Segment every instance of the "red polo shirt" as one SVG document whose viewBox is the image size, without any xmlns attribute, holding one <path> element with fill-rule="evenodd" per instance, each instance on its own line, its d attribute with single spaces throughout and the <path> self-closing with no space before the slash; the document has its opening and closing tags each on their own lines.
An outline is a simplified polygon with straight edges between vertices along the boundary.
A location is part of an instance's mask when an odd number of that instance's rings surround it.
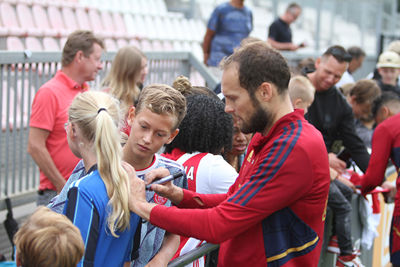
<svg viewBox="0 0 400 267">
<path fill-rule="evenodd" d="M 68 109 L 72 101 L 77 94 L 88 90 L 88 85 L 84 82 L 83 87 L 59 70 L 53 78 L 41 86 L 34 98 L 32 106 L 32 111 L 30 119 L 30 127 L 34 127 L 46 130 L 50 132 L 46 142 L 46 147 L 50 154 L 57 168 L 66 181 L 79 160 L 71 151 L 68 145 L 64 124 L 68 121 Z M 55 186 L 51 183 L 40 169 L 40 181 L 39 190 L 47 189 L 56 190 Z"/>
</svg>

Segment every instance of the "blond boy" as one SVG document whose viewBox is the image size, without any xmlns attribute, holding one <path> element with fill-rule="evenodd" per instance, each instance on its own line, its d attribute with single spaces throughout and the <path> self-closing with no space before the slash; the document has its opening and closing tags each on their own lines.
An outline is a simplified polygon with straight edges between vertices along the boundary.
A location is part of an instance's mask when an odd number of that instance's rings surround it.
<svg viewBox="0 0 400 267">
<path fill-rule="evenodd" d="M 84 246 L 79 229 L 64 215 L 56 213 L 45 207 L 39 207 L 24 224 L 15 235 L 14 240 L 16 247 L 16 258 L 17 266 L 46 267 L 58 266 L 59 267 L 72 267 L 76 266 L 82 257 L 84 252 Z"/>
<path fill-rule="evenodd" d="M 315 88 L 314 87 L 311 83 L 308 78 L 298 75 L 300 76 L 295 76 L 291 78 L 289 84 L 288 88 L 289 90 L 289 94 L 293 107 L 297 109 L 303 109 L 305 114 L 306 113 L 307 113 L 308 108 L 312 103 L 314 99 Z"/>
</svg>

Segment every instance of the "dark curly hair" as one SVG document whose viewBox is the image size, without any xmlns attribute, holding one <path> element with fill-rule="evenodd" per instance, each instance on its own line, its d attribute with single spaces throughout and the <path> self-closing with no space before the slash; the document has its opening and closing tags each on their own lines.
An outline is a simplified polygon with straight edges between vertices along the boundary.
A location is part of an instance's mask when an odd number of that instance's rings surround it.
<svg viewBox="0 0 400 267">
<path fill-rule="evenodd" d="M 230 150 L 232 145 L 233 125 L 232 116 L 224 111 L 224 106 L 223 102 L 203 94 L 187 95 L 187 113 L 179 127 L 179 133 L 172 142 L 165 147 L 165 153 L 170 153 L 175 147 L 187 153 L 200 152 L 206 152 L 214 154 L 221 154 L 221 150 Z"/>
</svg>

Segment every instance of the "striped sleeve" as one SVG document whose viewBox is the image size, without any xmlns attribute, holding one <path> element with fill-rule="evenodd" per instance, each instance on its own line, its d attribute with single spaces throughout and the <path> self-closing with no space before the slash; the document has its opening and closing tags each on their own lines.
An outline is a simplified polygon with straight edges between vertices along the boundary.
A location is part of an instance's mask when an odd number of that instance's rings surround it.
<svg viewBox="0 0 400 267">
<path fill-rule="evenodd" d="M 68 193 L 68 197 L 65 205 L 64 214 L 72 221 L 74 225 L 78 227 L 81 233 L 83 241 L 85 245 L 85 252 L 83 257 L 77 266 L 89 267 L 94 266 L 94 261 L 99 233 L 99 213 L 92 200 L 81 191 L 77 186 L 80 183 L 77 180 L 71 187 Z"/>
<path fill-rule="evenodd" d="M 219 243 L 232 238 L 250 228 L 275 212 L 289 206 L 305 195 L 312 186 L 312 169 L 310 160 L 304 151 L 300 149 L 293 151 L 301 131 L 301 124 L 292 123 L 271 145 L 260 154 L 261 161 L 257 163 L 249 179 L 226 200 L 216 207 L 209 209 L 177 209 L 158 206 L 153 208 L 150 215 L 151 223 L 172 232 L 205 240 L 212 243 Z M 189 221 L 192 223 L 182 225 L 181 221 Z"/>
</svg>

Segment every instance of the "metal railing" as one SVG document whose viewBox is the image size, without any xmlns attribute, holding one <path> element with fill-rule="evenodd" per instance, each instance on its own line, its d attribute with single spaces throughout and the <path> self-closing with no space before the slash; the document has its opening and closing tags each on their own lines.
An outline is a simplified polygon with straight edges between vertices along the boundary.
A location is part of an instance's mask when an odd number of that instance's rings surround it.
<svg viewBox="0 0 400 267">
<path fill-rule="evenodd" d="M 0 51 L 0 120 L 1 124 L 0 139 L 0 211 L 5 209 L 4 199 L 10 197 L 14 207 L 34 201 L 36 197 L 36 192 L 39 182 L 39 172 L 37 166 L 26 151 L 29 129 L 29 122 L 32 102 L 35 94 L 42 84 L 51 79 L 60 67 L 61 52 L 12 52 Z M 147 83 L 158 83 L 171 84 L 178 75 L 193 76 L 200 77 L 213 89 L 217 82 L 210 72 L 190 52 L 150 52 L 146 54 L 149 61 L 149 72 Z M 116 52 L 109 52 L 103 56 L 104 68 L 99 74 L 95 81 L 91 82 L 91 88 L 98 88 L 100 83 L 111 64 Z"/>
</svg>

